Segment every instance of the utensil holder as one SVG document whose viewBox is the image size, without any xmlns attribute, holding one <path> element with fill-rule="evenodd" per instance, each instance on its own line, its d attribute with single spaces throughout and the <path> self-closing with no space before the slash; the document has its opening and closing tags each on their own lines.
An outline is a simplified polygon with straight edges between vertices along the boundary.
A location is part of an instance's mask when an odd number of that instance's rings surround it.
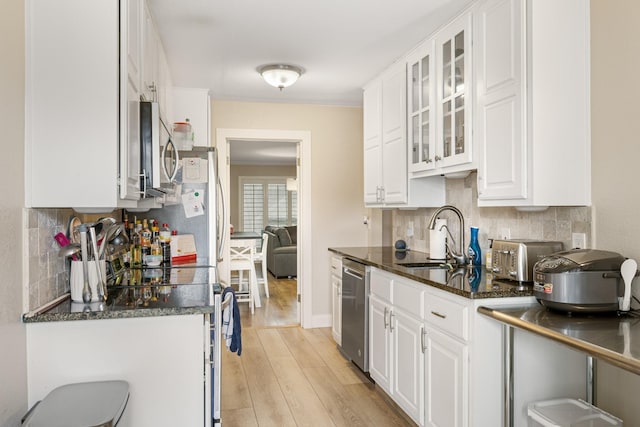
<svg viewBox="0 0 640 427">
<path fill-rule="evenodd" d="M 70 279 L 69 277 L 70 284 L 71 300 L 77 302 L 83 302 L 82 293 L 84 285 L 84 281 L 82 261 L 71 261 Z M 102 260 L 97 263 L 96 261 L 88 261 L 88 279 L 92 297 L 90 302 L 96 302 L 100 300 L 98 298 L 97 285 L 99 281 L 97 266 L 98 263 L 101 269 L 102 277 L 106 277 L 106 264 L 105 260 Z"/>
</svg>

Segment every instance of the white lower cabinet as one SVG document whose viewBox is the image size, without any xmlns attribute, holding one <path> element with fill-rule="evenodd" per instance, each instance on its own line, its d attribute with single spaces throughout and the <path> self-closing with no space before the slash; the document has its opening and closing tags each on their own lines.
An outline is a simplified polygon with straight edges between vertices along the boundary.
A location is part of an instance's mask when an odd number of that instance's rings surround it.
<svg viewBox="0 0 640 427">
<path fill-rule="evenodd" d="M 425 286 L 377 269 L 371 269 L 371 292 L 369 304 L 369 352 L 370 356 L 369 371 L 372 378 L 417 424 L 422 425 L 424 420 L 424 391 L 423 374 L 424 358 L 422 342 L 422 295 Z"/>
<path fill-rule="evenodd" d="M 413 419 L 421 425 L 424 421 L 424 386 L 423 377 L 424 357 L 422 341 L 423 333 L 423 324 L 421 320 L 396 307 L 391 311 L 392 353 L 394 357 L 392 391 L 392 395 L 399 406 Z"/>
<path fill-rule="evenodd" d="M 342 279 L 341 275 L 342 271 L 342 258 L 337 255 L 330 255 L 330 278 L 332 293 L 332 335 L 335 342 L 340 346 L 341 344 L 342 305 Z"/>
<path fill-rule="evenodd" d="M 209 426 L 205 414 L 212 399 L 204 386 L 206 377 L 210 375 L 208 350 L 209 342 L 209 316 L 200 314 L 192 315 L 31 323 L 26 325 L 28 378 L 28 403 L 30 407 L 42 399 L 56 387 L 66 384 L 89 381 L 124 380 L 129 383 L 130 395 L 123 418 L 118 425 L 139 427 L 156 426 Z"/>
<path fill-rule="evenodd" d="M 390 307 L 390 303 L 379 298 L 372 294 L 369 301 L 369 353 L 370 357 L 369 364 L 369 370 L 370 376 L 374 379 L 378 386 L 388 393 L 390 393 L 391 385 L 391 339 L 389 327 L 388 318 Z"/>
<path fill-rule="evenodd" d="M 370 278 L 369 321 L 369 364 L 371 379 L 409 416 L 420 426 L 441 427 L 473 427 L 502 426 L 504 410 L 502 345 L 503 325 L 477 313 L 478 306 L 521 305 L 535 303 L 534 297 L 494 298 L 467 298 L 372 267 Z M 518 388 L 517 392 L 531 399 L 531 395 Z"/>
<path fill-rule="evenodd" d="M 454 339 L 442 333 L 426 324 L 424 334 L 425 356 L 424 362 L 425 406 L 425 425 L 435 427 L 455 427 L 468 425 L 466 414 L 468 395 L 468 346 L 464 343 Z"/>
</svg>

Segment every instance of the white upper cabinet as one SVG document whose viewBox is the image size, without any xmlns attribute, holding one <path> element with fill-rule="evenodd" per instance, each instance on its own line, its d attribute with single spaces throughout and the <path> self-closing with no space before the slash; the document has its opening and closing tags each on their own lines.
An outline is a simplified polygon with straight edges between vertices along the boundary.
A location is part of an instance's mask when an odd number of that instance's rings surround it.
<svg viewBox="0 0 640 427">
<path fill-rule="evenodd" d="M 403 204 L 407 202 L 406 146 L 405 107 L 405 72 L 404 63 L 396 63 L 377 78 L 366 86 L 363 94 L 364 104 L 364 137 L 365 203 L 369 205 Z"/>
<path fill-rule="evenodd" d="M 434 99 L 435 89 L 435 79 L 434 40 L 428 40 L 410 54 L 407 60 L 407 68 L 408 94 L 407 98 L 408 112 L 407 116 L 408 122 L 409 171 L 413 173 L 435 169 L 435 120 L 436 104 Z"/>
<path fill-rule="evenodd" d="M 444 184 L 441 176 L 419 180 L 408 180 L 407 151 L 407 108 L 406 61 L 398 61 L 365 87 L 363 95 L 364 135 L 364 197 L 366 206 L 375 207 L 401 207 L 440 206 L 444 201 Z"/>
<path fill-rule="evenodd" d="M 98 1 L 68 0 L 35 1 L 28 0 L 26 6 L 26 115 L 25 198 L 27 207 L 70 207 L 82 212 L 104 212 L 119 208 L 136 208 L 140 199 L 140 134 L 139 103 L 143 90 L 144 71 L 147 67 L 143 48 L 145 7 L 143 0 Z"/>
<path fill-rule="evenodd" d="M 142 93 L 143 81 L 143 36 L 144 2 L 140 0 L 122 0 L 123 5 L 127 8 L 121 8 L 121 14 L 120 18 L 121 32 L 120 44 L 121 54 L 126 56 L 126 61 L 121 61 L 120 72 L 120 81 L 128 83 L 120 86 L 120 127 L 119 182 L 121 199 L 137 200 L 141 199 L 141 176 L 140 172 L 141 166 L 140 124 L 139 101 Z"/>
<path fill-rule="evenodd" d="M 408 96 L 407 102 L 408 110 L 407 116 L 410 178 L 453 173 L 475 169 L 471 140 L 471 96 L 472 92 L 471 41 L 471 14 L 467 12 L 455 19 L 409 54 L 406 59 L 407 64 Z"/>
<path fill-rule="evenodd" d="M 208 89 L 198 88 L 190 88 L 174 87 L 171 92 L 172 100 L 172 119 L 171 123 L 178 122 L 184 122 L 187 118 L 192 127 L 193 139 L 193 145 L 203 147 L 211 146 L 210 129 L 210 98 Z"/>
<path fill-rule="evenodd" d="M 160 116 L 163 120 L 167 121 L 172 117 L 171 94 L 172 84 L 167 61 L 162 42 L 160 38 L 153 18 L 146 3 L 144 7 L 142 55 L 143 57 L 142 70 L 141 89 L 142 97 L 148 101 L 154 101 L 158 103 Z M 166 123 L 168 127 L 170 123 Z"/>
<path fill-rule="evenodd" d="M 119 140 L 128 138 L 129 121 L 137 121 L 137 108 L 130 112 L 126 109 L 129 104 L 120 95 L 120 64 L 119 28 L 120 12 L 125 22 L 129 15 L 131 2 L 124 2 L 121 10 L 117 2 L 72 0 L 41 1 L 29 0 L 26 4 L 26 81 L 25 202 L 27 207 L 69 207 L 98 211 L 108 211 L 118 207 L 135 207 L 136 202 L 122 200 L 118 191 L 119 175 Z M 137 43 L 130 43 L 131 51 L 122 51 L 131 61 L 130 69 L 139 64 Z M 137 90 L 137 77 L 133 76 L 129 84 L 122 84 L 123 93 Z M 136 199 L 140 194 L 130 194 L 131 199 Z"/>
<path fill-rule="evenodd" d="M 481 147 L 478 162 L 478 206 L 515 206 L 530 208 L 558 205 L 589 205 L 591 201 L 590 153 L 589 4 L 588 0 L 568 0 L 560 2 L 549 0 L 482 0 L 476 11 L 474 52 L 475 56 L 476 91 L 475 141 Z"/>
<path fill-rule="evenodd" d="M 436 34 L 436 38 L 437 114 L 437 136 L 436 151 L 434 159 L 437 168 L 443 169 L 443 174 L 448 171 L 467 170 L 476 168 L 470 164 L 473 160 L 471 138 L 471 118 L 472 104 L 470 98 L 472 93 L 471 40 L 471 27 L 472 17 L 470 13 L 465 13 L 457 18 Z"/>
</svg>

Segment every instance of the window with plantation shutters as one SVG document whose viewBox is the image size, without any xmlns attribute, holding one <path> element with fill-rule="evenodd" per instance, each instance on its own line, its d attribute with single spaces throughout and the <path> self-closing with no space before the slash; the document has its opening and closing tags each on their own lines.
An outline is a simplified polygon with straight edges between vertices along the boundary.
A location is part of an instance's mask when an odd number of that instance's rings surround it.
<svg viewBox="0 0 640 427">
<path fill-rule="evenodd" d="M 250 231 L 261 232 L 266 225 L 280 226 L 297 225 L 297 191 L 287 191 L 286 184 L 286 177 L 240 177 L 240 218 L 242 225 L 242 231 Z"/>
</svg>

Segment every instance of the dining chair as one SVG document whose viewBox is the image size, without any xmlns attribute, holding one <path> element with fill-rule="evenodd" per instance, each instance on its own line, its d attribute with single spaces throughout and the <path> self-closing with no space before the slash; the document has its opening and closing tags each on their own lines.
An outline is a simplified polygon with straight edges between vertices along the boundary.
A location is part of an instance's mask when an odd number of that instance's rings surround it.
<svg viewBox="0 0 640 427">
<path fill-rule="evenodd" d="M 254 260 L 255 245 L 244 242 L 235 242 L 230 247 L 229 268 L 230 272 L 237 271 L 239 275 L 240 279 L 238 283 L 238 292 L 236 292 L 236 299 L 238 303 L 248 302 L 253 315 L 254 311 L 254 297 L 253 293 L 257 286 Z M 243 283 L 242 278 L 246 270 L 248 277 L 248 285 L 246 289 L 243 289 Z"/>
<path fill-rule="evenodd" d="M 269 237 L 267 233 L 262 233 L 262 244 L 260 252 L 255 251 L 254 256 L 254 263 L 261 263 L 262 276 L 257 278 L 257 284 L 264 284 L 265 294 L 268 299 L 269 297 L 268 277 L 267 268 L 267 251 L 268 239 Z"/>
</svg>

